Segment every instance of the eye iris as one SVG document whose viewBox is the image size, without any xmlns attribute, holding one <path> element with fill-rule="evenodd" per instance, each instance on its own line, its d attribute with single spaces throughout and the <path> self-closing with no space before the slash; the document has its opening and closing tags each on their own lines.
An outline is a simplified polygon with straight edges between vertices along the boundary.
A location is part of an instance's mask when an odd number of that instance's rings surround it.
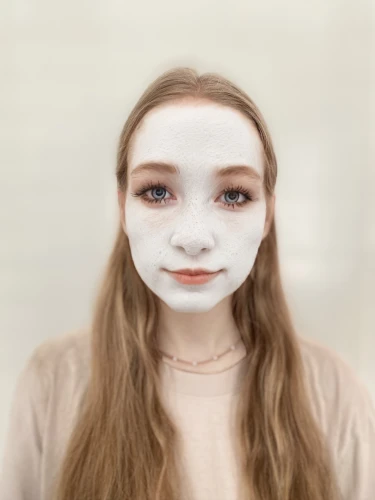
<svg viewBox="0 0 375 500">
<path fill-rule="evenodd" d="M 228 201 L 235 202 L 236 202 L 239 195 L 239 194 L 234 191 L 230 191 L 230 192 L 225 193 L 225 196 L 229 196 L 227 197 L 232 198 Z"/>
<path fill-rule="evenodd" d="M 157 187 L 159 188 L 155 188 L 152 190 L 152 194 L 154 192 L 158 193 L 157 192 L 159 193 L 155 195 L 157 196 L 155 197 L 161 196 L 159 197 L 163 197 L 164 195 L 164 188 L 163 188 Z"/>
</svg>

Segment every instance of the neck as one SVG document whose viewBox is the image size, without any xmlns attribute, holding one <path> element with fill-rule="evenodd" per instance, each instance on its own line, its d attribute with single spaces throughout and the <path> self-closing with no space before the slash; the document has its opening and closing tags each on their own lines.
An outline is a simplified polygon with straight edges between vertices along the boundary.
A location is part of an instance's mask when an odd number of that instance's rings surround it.
<svg viewBox="0 0 375 500">
<path fill-rule="evenodd" d="M 232 297 L 228 296 L 208 312 L 195 314 L 176 312 L 169 308 L 164 302 L 160 301 L 160 309 L 158 335 L 158 347 L 166 353 L 188 361 L 202 361 L 208 359 L 225 351 L 241 337 L 232 315 L 231 302 Z M 235 351 L 226 354 L 220 359 L 199 367 L 184 365 L 168 360 L 168 363 L 194 371 L 212 371 L 222 369 L 226 366 L 232 364 L 245 355 L 245 351 L 242 341 L 236 347 Z"/>
</svg>

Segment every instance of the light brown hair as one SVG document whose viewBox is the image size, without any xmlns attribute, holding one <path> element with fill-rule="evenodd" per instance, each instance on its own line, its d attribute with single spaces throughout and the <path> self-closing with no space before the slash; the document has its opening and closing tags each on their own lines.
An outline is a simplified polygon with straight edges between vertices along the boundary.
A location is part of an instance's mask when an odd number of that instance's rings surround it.
<svg viewBox="0 0 375 500">
<path fill-rule="evenodd" d="M 156 342 L 158 319 L 158 299 L 142 281 L 134 266 L 127 237 L 119 222 L 118 232 L 95 304 L 91 329 L 91 372 L 80 413 L 70 438 L 56 485 L 54 500 L 179 500 L 185 497 L 180 488 L 180 472 L 176 459 L 179 436 L 176 427 L 161 402 L 161 389 L 158 371 L 159 355 Z M 238 451 L 242 469 L 241 496 L 249 500 L 339 500 L 339 494 L 330 454 L 320 429 L 312 414 L 301 354 L 282 288 L 279 268 L 276 229 L 274 219 L 268 233 L 261 243 L 252 271 L 232 297 L 233 315 L 249 356 L 239 399 L 237 429 Z M 236 109 L 255 124 L 263 145 L 265 165 L 264 188 L 267 200 L 274 194 L 277 172 L 277 163 L 270 135 L 260 111 L 247 94 L 221 75 L 214 73 L 199 74 L 191 68 L 177 67 L 164 73 L 148 86 L 126 120 L 119 141 L 116 172 L 118 188 L 126 192 L 128 180 L 127 161 L 132 134 L 148 111 L 165 103 L 189 98 L 206 100 Z"/>
</svg>

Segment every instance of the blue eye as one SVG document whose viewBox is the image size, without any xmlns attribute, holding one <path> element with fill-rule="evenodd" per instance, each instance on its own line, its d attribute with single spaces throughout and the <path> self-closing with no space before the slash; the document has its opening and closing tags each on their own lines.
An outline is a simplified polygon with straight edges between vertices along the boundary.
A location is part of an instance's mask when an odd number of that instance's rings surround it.
<svg viewBox="0 0 375 500">
<path fill-rule="evenodd" d="M 160 203 L 162 202 L 167 203 L 172 198 L 166 198 L 164 192 L 164 191 L 169 192 L 166 186 L 159 183 L 151 183 L 143 186 L 136 192 L 130 194 L 135 197 L 141 197 L 141 199 L 148 203 Z M 225 189 L 223 193 L 225 198 L 229 196 L 229 201 L 221 202 L 226 206 L 233 208 L 236 207 L 242 207 L 254 199 L 248 190 L 239 185 L 238 187 L 230 186 Z M 239 195 L 243 195 L 244 200 L 239 202 L 238 199 Z M 146 193 L 151 190 L 151 199 Z"/>
<path fill-rule="evenodd" d="M 164 199 L 165 195 L 166 194 L 162 194 L 164 193 L 162 192 L 167 190 L 163 187 L 155 187 L 157 188 L 152 188 L 151 191 L 154 191 L 154 196 L 155 196 L 158 198 L 154 200 L 157 201 L 161 201 Z M 160 197 L 162 198 L 159 198 Z"/>
<path fill-rule="evenodd" d="M 240 189 L 236 190 L 231 188 L 227 189 L 224 193 L 224 197 L 225 199 L 228 194 L 229 202 L 224 202 L 225 205 L 228 206 L 232 207 L 237 206 L 243 206 L 251 200 L 251 198 L 250 194 L 243 193 Z M 243 196 L 244 200 L 240 202 L 236 200 L 241 196 Z"/>
</svg>

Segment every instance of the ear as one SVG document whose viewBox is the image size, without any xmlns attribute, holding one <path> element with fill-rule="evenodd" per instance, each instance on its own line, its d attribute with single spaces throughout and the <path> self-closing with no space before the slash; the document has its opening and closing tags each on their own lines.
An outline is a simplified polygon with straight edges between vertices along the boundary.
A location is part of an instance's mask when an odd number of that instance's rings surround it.
<svg viewBox="0 0 375 500">
<path fill-rule="evenodd" d="M 118 203 L 120 214 L 120 221 L 125 234 L 127 234 L 126 230 L 125 217 L 125 196 L 123 192 L 119 189 L 117 191 L 118 199 Z"/>
<path fill-rule="evenodd" d="M 273 194 L 267 205 L 267 209 L 266 218 L 263 235 L 262 240 L 267 236 L 271 226 L 273 218 L 274 218 L 275 200 L 276 196 L 277 195 Z"/>
</svg>

